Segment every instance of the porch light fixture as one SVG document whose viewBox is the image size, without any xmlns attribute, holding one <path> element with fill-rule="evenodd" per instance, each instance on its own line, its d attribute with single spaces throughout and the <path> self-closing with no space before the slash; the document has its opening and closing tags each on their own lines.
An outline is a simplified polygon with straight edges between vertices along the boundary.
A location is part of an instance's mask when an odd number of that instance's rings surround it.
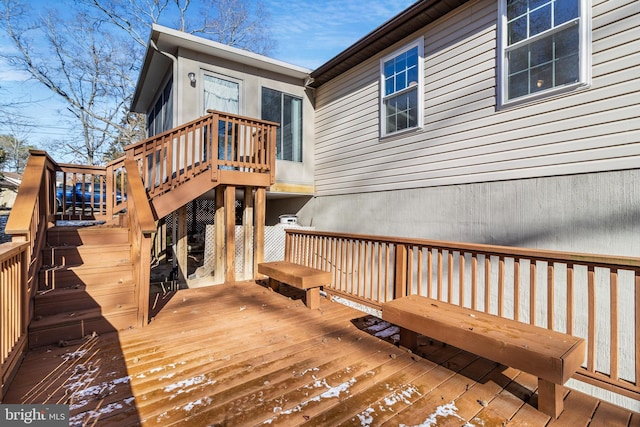
<svg viewBox="0 0 640 427">
<path fill-rule="evenodd" d="M 196 80 L 195 73 L 193 72 L 189 72 L 188 75 L 188 77 L 190 81 L 192 87 L 195 87 L 196 85 Z"/>
</svg>

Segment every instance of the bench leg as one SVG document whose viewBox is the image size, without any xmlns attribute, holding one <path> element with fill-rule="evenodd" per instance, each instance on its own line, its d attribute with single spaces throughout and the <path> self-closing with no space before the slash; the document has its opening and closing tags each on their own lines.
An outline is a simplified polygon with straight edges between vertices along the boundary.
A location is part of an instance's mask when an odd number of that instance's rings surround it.
<svg viewBox="0 0 640 427">
<path fill-rule="evenodd" d="M 305 302 L 307 307 L 310 309 L 318 309 L 320 305 L 320 287 L 311 288 L 306 290 Z"/>
<path fill-rule="evenodd" d="M 269 285 L 270 287 L 273 291 L 278 292 L 279 290 L 280 282 L 272 278 L 269 278 Z"/>
<path fill-rule="evenodd" d="M 400 327 L 400 341 L 399 343 L 400 347 L 407 349 L 413 352 L 417 351 L 417 337 L 419 335 L 415 332 L 405 328 Z"/>
<path fill-rule="evenodd" d="M 563 410 L 563 386 L 538 378 L 538 410 L 552 417 L 552 419 L 557 419 Z"/>
</svg>

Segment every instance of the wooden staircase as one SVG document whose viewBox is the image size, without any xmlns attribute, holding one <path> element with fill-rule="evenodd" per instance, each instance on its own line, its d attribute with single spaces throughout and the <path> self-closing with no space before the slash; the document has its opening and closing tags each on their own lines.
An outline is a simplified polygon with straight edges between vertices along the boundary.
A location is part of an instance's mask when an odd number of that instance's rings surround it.
<svg viewBox="0 0 640 427">
<path fill-rule="evenodd" d="M 52 227 L 47 232 L 47 244 L 42 252 L 43 265 L 39 273 L 39 290 L 34 299 L 34 318 L 29 327 L 29 344 L 31 348 L 54 344 L 62 345 L 94 333 L 102 333 L 129 328 L 135 325 L 138 312 L 137 295 L 129 239 L 129 229 L 120 227 L 103 225 L 86 227 Z"/>
<path fill-rule="evenodd" d="M 256 236 L 264 235 L 265 190 L 275 182 L 277 123 L 218 112 L 211 112 L 205 116 L 126 147 L 126 155 L 110 162 L 106 166 L 58 164 L 43 151 L 31 150 L 18 196 L 6 227 L 15 242 L 29 242 L 29 248 L 20 254 L 20 268 L 11 278 L 21 310 L 12 310 L 11 344 L 1 346 L 11 349 L 17 345 L 21 353 L 27 344 L 32 348 L 72 341 L 92 334 L 146 325 L 149 312 L 149 284 L 152 236 L 157 230 L 157 221 L 191 201 L 215 189 L 219 234 L 235 229 L 235 196 L 237 187 L 241 187 L 255 214 Z M 53 223 L 71 220 L 105 221 L 108 225 L 126 223 L 129 229 L 116 226 L 50 227 Z M 234 260 L 235 246 L 233 239 L 218 239 L 229 243 L 220 247 L 228 260 Z M 224 280 L 235 281 L 235 267 L 231 261 L 217 269 L 225 272 Z M 178 262 L 186 268 L 187 245 L 179 245 Z M 186 242 L 186 232 L 178 240 Z M 260 248 L 263 240 L 255 239 Z"/>
</svg>

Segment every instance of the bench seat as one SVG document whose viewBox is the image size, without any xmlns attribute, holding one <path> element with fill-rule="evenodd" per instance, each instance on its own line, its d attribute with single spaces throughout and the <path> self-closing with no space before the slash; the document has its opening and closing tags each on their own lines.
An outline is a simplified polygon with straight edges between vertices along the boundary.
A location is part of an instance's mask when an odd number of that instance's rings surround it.
<svg viewBox="0 0 640 427">
<path fill-rule="evenodd" d="M 269 277 L 269 286 L 277 292 L 280 282 L 306 291 L 305 303 L 309 309 L 319 308 L 320 298 L 320 287 L 331 283 L 332 277 L 331 273 L 321 270 L 285 261 L 278 261 L 258 264 L 258 272 Z"/>
<path fill-rule="evenodd" d="M 566 334 L 457 306 L 425 297 L 412 295 L 382 304 L 382 319 L 401 327 L 400 342 L 403 346 L 415 351 L 417 343 L 417 334 L 424 335 L 501 364 L 538 376 L 538 409 L 554 418 L 558 417 L 563 407 L 563 399 L 562 386 L 579 368 L 585 357 L 585 343 L 583 339 Z"/>
</svg>

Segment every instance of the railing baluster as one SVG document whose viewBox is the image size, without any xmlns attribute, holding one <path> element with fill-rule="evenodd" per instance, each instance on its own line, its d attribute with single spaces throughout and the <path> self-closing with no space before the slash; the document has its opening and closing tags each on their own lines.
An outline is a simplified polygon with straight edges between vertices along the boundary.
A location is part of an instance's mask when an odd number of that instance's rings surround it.
<svg viewBox="0 0 640 427">
<path fill-rule="evenodd" d="M 529 305 L 529 322 L 531 325 L 535 325 L 536 317 L 536 267 L 536 263 L 535 259 L 530 259 L 530 282 Z"/>
<path fill-rule="evenodd" d="M 378 291 L 378 302 L 382 303 L 383 299 L 382 294 L 382 288 L 387 289 L 385 282 L 385 277 L 383 275 L 386 270 L 388 263 L 385 263 L 385 267 L 383 270 L 383 266 L 382 259 L 383 253 L 386 249 L 386 244 L 382 243 L 377 243 L 378 259 L 378 274 L 377 272 L 378 277 L 377 281 Z"/>
<path fill-rule="evenodd" d="M 412 289 L 413 291 L 413 268 L 414 246 L 407 246 L 407 271 L 406 275 L 407 279 L 406 290 L 406 294 L 409 295 L 413 294 Z"/>
<path fill-rule="evenodd" d="M 477 309 L 477 293 L 478 271 L 478 264 L 477 253 L 472 253 L 472 257 L 471 278 L 472 282 L 471 287 L 471 309 Z"/>
<path fill-rule="evenodd" d="M 618 320 L 618 272 L 612 269 L 610 272 L 610 372 L 610 377 L 614 380 L 618 379 Z"/>
<path fill-rule="evenodd" d="M 463 252 L 459 252 L 459 306 L 463 307 L 465 306 L 464 302 L 465 298 L 465 255 Z"/>
<path fill-rule="evenodd" d="M 514 284 L 513 288 L 514 296 L 514 312 L 513 316 L 514 320 L 520 321 L 520 260 L 517 258 L 513 258 L 514 266 Z"/>
<path fill-rule="evenodd" d="M 596 337 L 596 309 L 595 280 L 595 272 L 593 266 L 589 265 L 588 268 L 588 327 L 587 350 L 587 370 L 591 372 L 595 372 L 595 359 Z"/>
<path fill-rule="evenodd" d="M 503 257 L 499 257 L 498 262 L 498 316 L 502 317 L 504 312 L 504 289 L 505 283 L 504 285 L 505 279 L 505 262 Z"/>
<path fill-rule="evenodd" d="M 573 334 L 574 305 L 574 271 L 573 264 L 567 264 L 567 297 L 566 295 L 567 303 L 566 313 L 567 318 L 566 321 L 566 334 Z"/>
<path fill-rule="evenodd" d="M 442 251 L 439 247 L 437 250 L 438 259 L 437 257 L 437 287 L 438 285 L 437 294 L 437 299 L 442 302 L 443 296 L 442 297 L 443 291 L 443 256 Z"/>
<path fill-rule="evenodd" d="M 424 295 L 423 292 L 423 279 L 422 275 L 423 261 L 423 248 L 420 246 L 417 247 L 418 252 L 417 255 L 418 257 L 417 262 L 418 266 L 417 275 L 417 294 L 420 295 Z"/>
<path fill-rule="evenodd" d="M 432 297 L 433 289 L 433 253 L 431 247 L 427 247 L 427 295 L 430 299 Z"/>
<path fill-rule="evenodd" d="M 640 270 L 636 269 L 634 272 L 634 288 L 633 292 L 635 304 L 634 303 L 635 323 L 634 333 L 635 339 L 635 383 L 636 387 L 640 387 Z"/>
<path fill-rule="evenodd" d="M 485 297 L 484 308 L 484 312 L 490 313 L 491 289 L 491 258 L 490 254 L 484 254 L 485 276 L 485 286 L 484 293 Z"/>
<path fill-rule="evenodd" d="M 547 328 L 552 330 L 554 327 L 554 301 L 555 297 L 554 274 L 554 266 L 552 262 L 549 262 L 547 268 Z"/>
<path fill-rule="evenodd" d="M 449 303 L 453 304 L 454 300 L 453 299 L 453 265 L 454 255 L 452 250 L 448 250 L 447 257 L 447 261 L 448 265 L 447 274 L 448 287 L 447 292 L 448 293 L 447 300 Z"/>
</svg>

